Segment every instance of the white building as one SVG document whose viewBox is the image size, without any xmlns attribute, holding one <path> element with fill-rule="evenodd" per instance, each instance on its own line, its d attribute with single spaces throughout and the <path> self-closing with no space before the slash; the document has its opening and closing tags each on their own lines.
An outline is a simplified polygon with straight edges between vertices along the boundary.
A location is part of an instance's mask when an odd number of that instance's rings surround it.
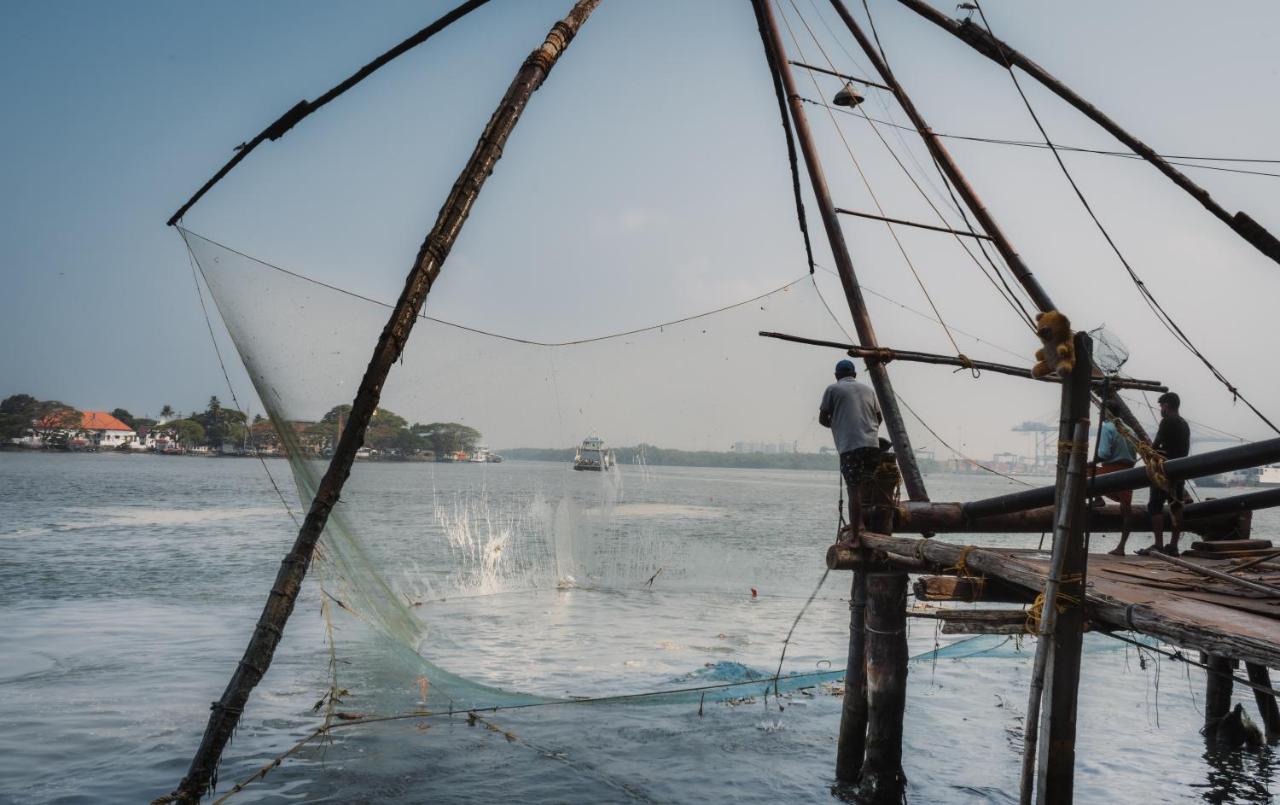
<svg viewBox="0 0 1280 805">
<path fill-rule="evenodd" d="M 138 439 L 134 430 L 117 418 L 104 411 L 84 411 L 82 415 L 80 431 L 76 438 L 85 440 L 88 444 L 103 449 L 114 449 L 123 445 L 130 445 Z"/>
</svg>

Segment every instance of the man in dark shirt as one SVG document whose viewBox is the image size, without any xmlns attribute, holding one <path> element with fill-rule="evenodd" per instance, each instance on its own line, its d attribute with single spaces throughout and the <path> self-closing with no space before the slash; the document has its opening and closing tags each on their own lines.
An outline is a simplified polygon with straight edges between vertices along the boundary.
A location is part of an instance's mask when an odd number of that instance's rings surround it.
<svg viewBox="0 0 1280 805">
<path fill-rule="evenodd" d="M 1168 488 L 1152 485 L 1147 509 L 1150 515 L 1154 539 L 1154 545 L 1138 553 L 1144 554 L 1154 550 L 1177 556 L 1181 525 L 1184 490 L 1182 480 L 1168 482 Z M 1189 454 L 1190 442 L 1190 431 L 1188 423 L 1180 415 L 1180 398 L 1176 393 L 1168 392 L 1159 397 L 1161 420 L 1153 446 L 1166 460 L 1182 458 Z M 1163 545 L 1164 505 L 1168 501 L 1172 518 L 1170 543 L 1167 547 Z"/>
</svg>

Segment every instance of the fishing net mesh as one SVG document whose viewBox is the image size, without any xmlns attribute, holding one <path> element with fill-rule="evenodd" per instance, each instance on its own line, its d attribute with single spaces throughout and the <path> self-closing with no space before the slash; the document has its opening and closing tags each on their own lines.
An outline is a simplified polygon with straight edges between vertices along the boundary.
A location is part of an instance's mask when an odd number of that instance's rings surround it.
<svg viewBox="0 0 1280 805">
<path fill-rule="evenodd" d="M 720 503 L 676 490 L 646 496 L 653 474 L 645 463 L 646 449 L 617 451 L 623 466 L 609 473 L 575 473 L 569 468 L 574 445 L 596 432 L 615 445 L 661 444 L 725 452 L 731 433 L 767 438 L 775 452 L 828 439 L 816 423 L 816 401 L 840 353 L 759 337 L 759 331 L 791 332 L 839 342 L 847 340 L 806 272 L 758 296 L 710 314 L 614 336 L 549 343 L 497 334 L 423 315 L 384 389 L 378 416 L 408 424 L 454 422 L 474 426 L 491 447 L 555 446 L 558 460 L 518 474 L 509 466 L 359 461 L 322 536 L 319 558 L 333 604 L 371 627 L 429 678 L 431 702 L 456 708 L 561 695 L 617 693 L 733 677 L 746 663 L 762 672 L 777 660 L 777 640 L 735 652 L 734 672 L 702 664 L 689 676 L 689 657 L 663 648 L 695 642 L 692 633 L 726 636 L 751 631 L 761 612 L 735 606 L 754 587 L 790 593 L 774 610 L 770 630 L 787 621 L 818 576 L 820 549 L 832 540 L 836 473 L 801 520 L 757 505 L 746 514 L 777 538 L 766 544 L 735 532 Z M 275 267 L 184 230 L 189 249 L 271 422 L 304 506 L 313 497 L 342 422 L 334 410 L 351 402 L 389 306 Z M 588 683 L 561 658 L 537 657 L 515 670 L 485 663 L 485 625 L 469 622 L 462 636 L 452 607 L 469 597 L 543 592 L 531 606 L 546 607 L 568 592 L 609 606 L 609 593 L 656 590 L 673 597 L 648 615 L 664 620 L 666 639 L 612 634 L 632 663 L 618 674 Z M 557 616 L 516 603 L 491 610 L 540 630 Z M 759 434 L 759 422 L 797 422 L 791 433 Z M 689 624 L 688 616 L 699 609 L 718 622 Z M 795 661 L 813 671 L 813 657 L 797 652 Z"/>
</svg>

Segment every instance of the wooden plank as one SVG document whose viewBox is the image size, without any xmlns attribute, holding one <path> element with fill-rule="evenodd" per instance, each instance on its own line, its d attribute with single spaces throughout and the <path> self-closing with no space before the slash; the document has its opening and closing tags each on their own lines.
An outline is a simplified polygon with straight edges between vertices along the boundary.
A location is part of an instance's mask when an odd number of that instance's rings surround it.
<svg viewBox="0 0 1280 805">
<path fill-rule="evenodd" d="M 1212 552 L 1247 550 L 1262 548 L 1273 548 L 1273 544 L 1270 540 L 1256 539 L 1237 539 L 1233 540 L 1196 541 L 1190 546 L 1194 550 L 1202 550 Z"/>
<path fill-rule="evenodd" d="M 1183 593 L 1151 589 L 1134 579 L 1127 579 L 1092 573 L 1086 601 L 1091 619 L 1118 629 L 1138 631 L 1180 647 L 1238 658 L 1280 669 L 1280 623 L 1277 619 L 1192 599 Z M 954 566 L 964 551 L 967 566 L 973 571 L 1034 592 L 1042 589 L 1046 566 L 1043 553 L 1003 548 L 987 548 L 947 542 L 940 538 L 926 540 L 901 536 L 863 535 L 869 547 L 898 555 L 924 558 L 940 569 Z M 1089 561 L 1096 567 L 1133 566 L 1134 559 L 1092 554 Z"/>
</svg>

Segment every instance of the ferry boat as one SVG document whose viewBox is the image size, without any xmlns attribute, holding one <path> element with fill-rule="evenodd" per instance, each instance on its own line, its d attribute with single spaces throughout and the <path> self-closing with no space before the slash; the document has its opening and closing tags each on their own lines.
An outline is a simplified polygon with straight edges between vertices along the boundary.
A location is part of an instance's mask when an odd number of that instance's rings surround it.
<svg viewBox="0 0 1280 805">
<path fill-rule="evenodd" d="M 600 437 L 592 435 L 586 438 L 577 449 L 574 460 L 573 469 L 579 471 L 607 471 L 615 466 L 615 460 L 611 450 L 606 446 Z"/>
<path fill-rule="evenodd" d="M 501 463 L 504 459 L 499 455 L 492 452 L 485 446 L 477 446 L 468 460 L 471 463 Z"/>
<path fill-rule="evenodd" d="M 1257 483 L 1261 486 L 1280 486 L 1280 464 L 1272 464 L 1262 468 L 1258 477 Z"/>
</svg>

